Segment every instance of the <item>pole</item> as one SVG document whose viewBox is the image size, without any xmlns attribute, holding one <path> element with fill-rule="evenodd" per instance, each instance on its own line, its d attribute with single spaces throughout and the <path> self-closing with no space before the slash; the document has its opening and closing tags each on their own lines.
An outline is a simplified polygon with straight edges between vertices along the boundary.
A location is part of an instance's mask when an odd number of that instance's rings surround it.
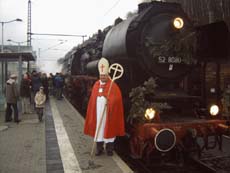
<svg viewBox="0 0 230 173">
<path fill-rule="evenodd" d="M 1 22 L 2 28 L 2 41 L 1 50 L 2 54 L 3 52 L 4 46 L 3 48 L 4 42 L 4 33 L 3 35 L 4 31 L 4 22 Z"/>
<path fill-rule="evenodd" d="M 20 46 L 21 46 L 19 42 L 18 44 L 18 52 L 20 52 Z"/>
<path fill-rule="evenodd" d="M 86 35 L 82 35 L 82 43 L 84 43 L 84 37 L 88 37 Z"/>
<path fill-rule="evenodd" d="M 18 82 L 20 85 L 22 78 L 22 72 L 23 74 L 22 69 L 22 55 L 19 55 L 18 66 L 19 69 Z"/>
<path fill-rule="evenodd" d="M 4 80 L 5 82 L 4 77 L 4 61 L 0 62 L 2 63 L 2 69 L 1 80 L 2 78 L 1 82 L 2 82 L 1 90 L 0 101 L 3 103 L 0 103 L 1 107 L 0 106 L 0 111 L 4 109 L 3 106 L 2 106 L 5 101 L 3 96 L 4 94 Z M 4 28 L 3 30 L 4 26 L 4 24 L 5 23 L 1 22 L 2 32 L 2 38 L 1 43 L 2 41 L 1 48 L 1 53 L 3 53 L 3 52 L 4 46 L 3 48 L 4 41 L 3 34 L 4 36 L 3 32 L 4 34 Z"/>
<path fill-rule="evenodd" d="M 3 93 L 4 85 L 4 62 L 2 60 L 1 65 L 1 69 L 2 67 L 1 72 L 2 75 L 1 76 L 2 88 L 1 87 L 2 91 L 1 91 L 3 95 L 4 91 Z"/>
<path fill-rule="evenodd" d="M 2 91 L 1 91 L 3 94 L 4 86 L 4 61 L 0 62 L 2 63 L 2 76 L 1 74 L 2 82 Z M 4 41 L 3 34 L 4 36 L 3 32 L 4 34 L 3 27 L 4 29 L 4 24 L 5 23 L 1 22 L 2 28 L 2 38 L 1 43 L 2 41 L 1 48 L 1 53 L 3 53 L 3 52 L 4 46 L 3 48 Z"/>
<path fill-rule="evenodd" d="M 3 54 L 4 48 L 4 24 L 6 23 L 10 23 L 15 21 L 22 22 L 22 19 L 17 18 L 17 19 L 12 20 L 4 22 L 1 22 L 2 28 L 2 40 L 1 51 Z"/>
<path fill-rule="evenodd" d="M 7 79 L 7 73 L 8 69 L 7 64 L 7 59 L 6 61 L 2 61 L 1 63 L 2 69 L 1 73 L 2 85 L 0 93 L 1 91 L 3 94 L 4 90 L 4 84 Z M 6 23 L 10 23 L 16 21 L 20 21 L 20 22 L 23 20 L 18 18 L 16 19 L 4 22 L 0 22 L 1 23 L 2 31 L 1 36 L 2 34 L 1 47 L 1 53 L 4 53 L 4 24 Z M 2 100 L 2 97 L 4 99 L 3 95 L 4 94 L 0 95 L 0 100 Z"/>
</svg>

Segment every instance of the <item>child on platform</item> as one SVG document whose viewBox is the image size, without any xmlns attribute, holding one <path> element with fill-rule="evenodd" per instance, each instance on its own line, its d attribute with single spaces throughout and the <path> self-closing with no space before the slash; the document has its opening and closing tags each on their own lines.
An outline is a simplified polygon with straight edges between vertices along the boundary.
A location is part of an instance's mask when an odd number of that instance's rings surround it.
<svg viewBox="0 0 230 173">
<path fill-rule="evenodd" d="M 44 107 L 45 107 L 46 96 L 44 92 L 44 87 L 42 86 L 38 89 L 40 90 L 36 93 L 35 97 L 34 101 L 35 99 L 35 105 L 38 116 L 39 121 L 41 122 L 42 120 Z"/>
</svg>

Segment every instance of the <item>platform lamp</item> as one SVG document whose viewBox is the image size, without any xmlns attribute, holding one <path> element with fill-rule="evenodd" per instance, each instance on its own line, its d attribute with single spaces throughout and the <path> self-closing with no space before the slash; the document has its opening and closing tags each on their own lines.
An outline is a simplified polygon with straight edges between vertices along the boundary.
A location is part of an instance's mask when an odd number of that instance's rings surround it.
<svg viewBox="0 0 230 173">
<path fill-rule="evenodd" d="M 12 20 L 4 22 L 0 22 L 2 27 L 2 40 L 1 51 L 3 54 L 4 50 L 4 24 L 5 24 L 17 21 L 18 22 L 22 22 L 22 19 L 17 18 L 17 19 Z"/>
<path fill-rule="evenodd" d="M 6 24 L 11 23 L 16 21 L 17 22 L 21 22 L 24 20 L 17 18 L 16 19 L 8 21 L 0 21 L 2 29 L 2 33 L 1 48 L 1 53 L 4 53 L 4 24 Z M 7 77 L 6 74 L 7 76 L 6 72 L 7 74 L 7 62 L 5 62 L 5 75 L 4 74 L 4 70 L 3 72 L 4 66 L 4 62 L 2 62 L 2 70 L 1 74 L 2 72 L 1 76 L 2 82 L 1 80 L 2 86 L 1 90 L 2 89 L 1 93 L 2 91 L 3 93 L 4 82 Z M 1 101 L 1 96 L 0 99 Z M 5 77 L 5 80 L 4 78 Z"/>
<path fill-rule="evenodd" d="M 2 79 L 0 83 L 1 83 L 2 86 L 0 88 L 1 91 L 0 92 L 1 92 L 0 97 L 0 110 L 4 109 L 4 105 L 3 107 L 5 100 L 3 96 L 3 94 L 4 80 L 5 82 L 4 77 L 4 72 L 3 68 L 4 66 L 4 62 L 1 62 L 2 66 L 1 75 L 1 79 Z M 5 22 L 1 21 L 0 22 L 2 26 L 2 42 L 1 49 L 1 53 L 5 52 L 4 51 L 3 48 L 4 50 L 4 24 L 10 23 L 13 22 L 22 22 L 22 19 L 17 18 L 17 19 L 6 21 Z M 6 69 L 5 67 L 5 71 L 7 68 L 7 63 L 5 63 Z M 6 72 L 5 73 L 5 80 L 6 78 Z"/>
<path fill-rule="evenodd" d="M 18 46 L 18 52 L 20 52 L 21 43 L 22 44 L 27 42 L 28 41 L 23 41 L 21 42 L 15 41 L 11 39 L 6 40 L 9 42 L 16 43 Z"/>
</svg>

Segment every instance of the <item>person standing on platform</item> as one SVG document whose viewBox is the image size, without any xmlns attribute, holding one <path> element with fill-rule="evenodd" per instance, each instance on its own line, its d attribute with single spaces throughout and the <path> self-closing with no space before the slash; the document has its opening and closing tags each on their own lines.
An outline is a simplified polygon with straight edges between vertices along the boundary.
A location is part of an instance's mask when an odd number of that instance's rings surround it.
<svg viewBox="0 0 230 173">
<path fill-rule="evenodd" d="M 52 73 L 50 73 L 48 79 L 48 85 L 49 95 L 53 96 L 54 94 L 54 77 Z"/>
<path fill-rule="evenodd" d="M 11 107 L 13 107 L 14 111 L 14 121 L 18 123 L 20 122 L 19 118 L 18 117 L 18 111 L 17 102 L 19 98 L 19 96 L 18 87 L 16 82 L 17 76 L 15 74 L 11 74 L 10 78 L 6 83 L 6 102 L 7 104 L 5 118 L 5 122 L 9 122 L 12 121 L 12 111 Z"/>
<path fill-rule="evenodd" d="M 107 59 L 101 58 L 98 64 L 98 68 L 100 76 L 100 80 L 96 81 L 92 89 L 92 92 L 88 104 L 86 117 L 84 129 L 84 134 L 94 137 L 94 142 L 96 142 L 96 151 L 95 155 L 98 156 L 102 154 L 104 150 L 104 142 L 106 145 L 106 151 L 108 156 L 113 156 L 114 142 L 117 136 L 125 136 L 124 119 L 123 106 L 122 95 L 118 85 L 111 80 L 108 73 L 109 71 L 109 63 Z M 109 90 L 111 84 L 111 90 Z"/>
<path fill-rule="evenodd" d="M 64 84 L 64 80 L 61 74 L 62 73 L 57 73 L 56 77 L 55 78 L 55 82 L 56 92 L 56 96 L 58 100 L 61 100 L 62 98 L 62 92 Z"/>
<path fill-rule="evenodd" d="M 38 73 L 34 70 L 32 73 L 31 80 L 32 87 L 31 92 L 31 100 L 34 102 L 32 102 L 34 106 L 34 110 L 35 109 L 35 105 L 34 101 L 35 95 L 39 90 L 40 86 L 42 86 L 41 79 Z"/>
<path fill-rule="evenodd" d="M 22 104 L 22 112 L 23 114 L 32 113 L 31 110 L 30 103 L 31 87 L 31 81 L 29 79 L 27 74 L 26 73 L 23 75 L 23 79 L 21 81 L 20 89 L 20 93 Z"/>
<path fill-rule="evenodd" d="M 42 86 L 38 89 L 40 90 L 36 93 L 35 98 L 34 100 L 36 109 L 38 116 L 39 121 L 41 122 L 42 120 L 44 108 L 45 106 L 46 96 L 44 92 L 44 87 Z"/>
<path fill-rule="evenodd" d="M 41 77 L 41 81 L 42 85 L 44 88 L 44 92 L 46 96 L 47 101 L 49 98 L 49 88 L 48 79 L 46 73 L 42 73 Z"/>
</svg>

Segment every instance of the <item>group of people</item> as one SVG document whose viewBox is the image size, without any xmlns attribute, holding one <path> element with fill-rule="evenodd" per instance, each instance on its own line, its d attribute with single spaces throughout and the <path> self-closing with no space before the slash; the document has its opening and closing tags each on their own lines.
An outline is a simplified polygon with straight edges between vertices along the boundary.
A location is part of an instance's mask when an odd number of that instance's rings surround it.
<svg viewBox="0 0 230 173">
<path fill-rule="evenodd" d="M 101 58 L 98 63 L 99 79 L 93 86 L 90 98 L 88 104 L 84 128 L 84 134 L 88 135 L 94 138 L 94 142 L 96 143 L 96 151 L 95 155 L 98 156 L 102 155 L 105 149 L 108 156 L 113 156 L 114 142 L 117 136 L 125 136 L 124 117 L 122 95 L 120 90 L 117 84 L 110 78 L 109 73 L 109 63 L 107 59 Z M 54 77 L 51 73 L 49 78 L 47 78 L 46 74 L 40 74 L 35 71 L 33 71 L 32 75 L 24 74 L 20 87 L 20 94 L 22 101 L 22 113 L 29 113 L 31 112 L 29 104 L 34 101 L 34 107 L 36 108 L 39 120 L 42 121 L 43 111 L 44 106 L 46 101 L 49 97 L 49 93 L 56 96 L 58 100 L 61 99 L 64 85 L 64 79 L 62 75 L 57 73 Z M 17 75 L 12 74 L 9 79 L 6 83 L 6 100 L 7 104 L 5 122 L 12 121 L 12 112 L 11 107 L 13 107 L 14 113 L 14 122 L 20 122 L 18 115 L 17 103 L 19 96 L 16 83 Z M 226 91 L 224 96 L 229 100 L 230 90 L 230 84 Z M 230 111 L 230 106 L 225 107 L 227 113 Z"/>
<path fill-rule="evenodd" d="M 109 72 L 109 63 L 107 59 L 101 58 L 98 64 L 99 76 L 99 80 L 94 83 L 88 105 L 85 122 L 84 131 L 85 134 L 93 137 L 96 144 L 96 151 L 95 155 L 98 156 L 102 155 L 105 149 L 108 156 L 112 156 L 114 148 L 114 142 L 117 136 L 124 136 L 125 132 L 124 123 L 124 118 L 122 96 L 121 92 L 118 86 L 114 81 L 110 79 Z M 64 80 L 60 74 L 57 74 L 55 78 L 50 74 L 50 78 L 46 80 L 46 74 L 39 75 L 35 70 L 30 77 L 28 74 L 24 74 L 22 81 L 21 80 L 20 93 L 21 95 L 23 108 L 22 109 L 24 113 L 30 113 L 29 103 L 34 101 L 35 105 L 38 115 L 39 120 L 42 120 L 43 111 L 45 100 L 49 98 L 49 91 L 52 94 L 56 93 L 57 100 L 62 98 L 62 92 L 64 84 Z M 19 97 L 17 90 L 16 79 L 16 75 L 11 75 L 9 80 L 6 83 L 6 99 L 7 103 L 6 116 L 6 121 L 12 121 L 11 112 L 12 114 L 11 107 L 12 106 L 14 110 L 14 121 L 19 123 L 17 105 L 17 101 Z"/>
<path fill-rule="evenodd" d="M 55 92 L 58 100 L 62 98 L 62 92 L 64 84 L 64 78 L 61 74 L 57 73 L 58 74 L 54 75 L 53 76 L 51 72 L 49 77 L 47 77 L 46 73 L 38 73 L 34 70 L 31 75 L 29 73 L 25 73 L 22 78 L 20 85 L 20 87 L 19 88 L 17 82 L 16 84 L 17 76 L 18 75 L 12 74 L 11 75 L 8 81 L 7 79 L 6 86 L 6 107 L 5 122 L 9 122 L 13 120 L 12 116 L 12 112 L 15 112 L 14 113 L 14 121 L 18 123 L 21 121 L 18 117 L 18 104 L 19 98 L 21 101 L 22 113 L 25 114 L 31 113 L 35 110 L 37 112 L 39 121 L 42 121 L 43 114 L 43 110 L 45 105 L 45 101 L 49 99 L 49 92 L 52 96 Z M 13 111 L 12 110 L 13 107 Z"/>
</svg>

